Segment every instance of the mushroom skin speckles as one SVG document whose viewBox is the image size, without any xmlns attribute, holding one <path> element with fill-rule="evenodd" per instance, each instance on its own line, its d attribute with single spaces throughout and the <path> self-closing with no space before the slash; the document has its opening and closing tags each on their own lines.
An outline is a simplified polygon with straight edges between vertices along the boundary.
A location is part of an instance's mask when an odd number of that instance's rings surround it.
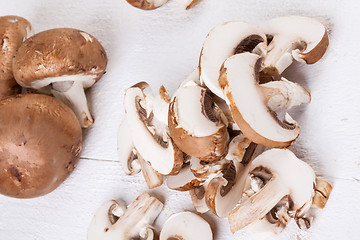
<svg viewBox="0 0 360 240">
<path fill-rule="evenodd" d="M 15 16 L 4 16 L 0 18 L 0 99 L 7 96 L 14 95 L 21 92 L 21 87 L 17 84 L 13 75 L 12 66 L 13 58 L 17 49 L 18 49 L 24 40 L 29 37 L 32 31 L 31 24 L 25 19 L 21 17 Z"/>
<path fill-rule="evenodd" d="M 66 28 L 59 28 L 41 32 L 27 39 L 19 48 L 14 58 L 13 65 L 14 78 L 22 87 L 38 89 L 42 91 L 51 92 L 57 98 L 73 109 L 83 128 L 89 127 L 93 123 L 93 119 L 88 108 L 87 102 L 84 90 L 92 86 L 95 82 L 99 80 L 104 73 L 107 65 L 107 56 L 105 51 L 101 44 L 94 37 L 87 33 L 76 29 Z"/>
<path fill-rule="evenodd" d="M 33 94 L 25 94 L 8 97 L 0 101 L 0 193 L 9 196 L 19 198 L 31 198 L 40 196 L 48 193 L 52 191 L 57 187 L 67 178 L 77 165 L 82 147 L 82 133 L 81 128 L 73 112 L 66 105 L 51 97 L 43 95 Z"/>
</svg>

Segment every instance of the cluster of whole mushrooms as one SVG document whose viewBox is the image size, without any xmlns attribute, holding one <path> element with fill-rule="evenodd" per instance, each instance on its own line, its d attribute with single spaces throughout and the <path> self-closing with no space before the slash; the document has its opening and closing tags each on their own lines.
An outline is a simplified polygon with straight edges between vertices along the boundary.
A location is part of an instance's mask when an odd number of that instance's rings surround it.
<svg viewBox="0 0 360 240">
<path fill-rule="evenodd" d="M 309 228 L 312 220 L 312 209 L 324 207 L 332 189 L 329 183 L 316 177 L 313 169 L 306 163 L 299 159 L 287 148 L 295 142 L 300 133 L 300 126 L 286 111 L 293 107 L 310 102 L 311 98 L 310 92 L 298 84 L 281 77 L 282 72 L 294 61 L 311 64 L 318 61 L 325 53 L 329 43 L 326 28 L 318 21 L 307 17 L 295 16 L 286 16 L 273 19 L 259 25 L 242 22 L 226 22 L 212 29 L 206 38 L 200 56 L 199 65 L 181 84 L 171 98 L 163 86 L 159 90 L 158 94 L 154 94 L 146 82 L 138 83 L 126 90 L 124 101 L 126 116 L 119 127 L 118 138 L 118 150 L 123 169 L 128 174 L 135 174 L 141 171 L 149 188 L 154 188 L 163 184 L 164 180 L 170 189 L 189 192 L 196 211 L 200 213 L 210 211 L 222 218 L 227 216 L 233 233 L 249 225 L 249 228 L 276 234 L 282 231 L 289 221 L 293 218 L 301 230 Z"/>
<path fill-rule="evenodd" d="M 32 26 L 26 19 L 16 16 L 2 16 L 0 20 L 0 152 L 0 193 L 11 197 L 24 198 L 36 197 L 49 193 L 62 183 L 74 169 L 80 157 L 82 146 L 82 129 L 90 126 L 94 121 L 89 110 L 84 90 L 90 87 L 101 78 L 105 71 L 107 63 L 107 58 L 105 50 L 95 38 L 86 32 L 69 28 L 63 28 L 47 30 L 33 35 Z"/>
</svg>

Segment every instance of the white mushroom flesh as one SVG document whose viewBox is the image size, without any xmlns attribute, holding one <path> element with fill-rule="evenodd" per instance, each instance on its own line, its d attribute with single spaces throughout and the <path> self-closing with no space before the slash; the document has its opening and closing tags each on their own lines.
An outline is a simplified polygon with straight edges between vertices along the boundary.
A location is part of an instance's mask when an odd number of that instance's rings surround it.
<svg viewBox="0 0 360 240">
<path fill-rule="evenodd" d="M 88 232 L 88 240 L 113 240 L 138 238 L 140 234 L 144 235 L 144 231 L 152 224 L 160 213 L 164 205 L 157 199 L 144 192 L 134 202 L 130 204 L 126 210 L 115 201 L 110 201 L 104 204 L 96 213 L 90 225 Z M 121 211 L 115 209 L 120 207 L 121 207 Z M 150 240 L 152 238 L 146 238 Z"/>
<path fill-rule="evenodd" d="M 307 17 L 295 16 L 284 16 L 286 17 L 281 17 L 270 20 L 262 24 L 261 27 L 266 34 L 272 36 L 272 40 L 268 46 L 268 51 L 264 63 L 265 68 L 274 69 L 280 74 L 293 62 L 293 58 L 301 62 L 305 62 L 304 56 L 318 46 L 326 33 L 325 26 L 316 20 Z"/>
<path fill-rule="evenodd" d="M 53 87 L 51 92 L 56 98 L 64 103 L 72 109 L 77 117 L 79 121 L 81 126 L 85 128 L 91 126 L 94 121 L 91 115 L 84 90 L 84 86 L 82 81 L 74 81 L 72 84 L 64 81 L 65 82 L 57 82 L 53 83 Z"/>
<path fill-rule="evenodd" d="M 145 109 L 148 106 L 146 97 L 143 92 L 143 90 L 138 87 L 131 87 L 126 91 L 124 103 L 128 120 L 131 124 L 131 130 L 133 138 L 133 142 L 136 149 L 142 157 L 154 170 L 163 175 L 173 174 L 174 169 L 180 167 L 176 164 L 182 164 L 183 159 L 177 159 L 183 156 L 182 155 L 173 143 L 167 131 L 167 126 L 159 121 L 154 117 L 152 118 L 150 124 L 147 119 L 142 119 L 146 116 L 141 116 L 140 111 L 145 111 L 147 116 L 152 112 L 152 109 Z M 154 139 L 156 138 L 161 140 Z"/>
<path fill-rule="evenodd" d="M 184 212 L 172 215 L 165 223 L 160 234 L 160 240 L 168 240 L 172 239 L 181 240 L 212 240 L 213 236 L 212 231 L 209 224 L 205 220 L 199 216 L 193 213 L 189 212 Z"/>
<path fill-rule="evenodd" d="M 183 167 L 177 175 L 169 176 L 167 176 L 167 185 L 170 189 L 183 191 L 187 191 L 196 187 L 201 186 L 199 185 L 205 181 L 205 180 L 196 177 L 193 173 L 190 168 L 190 165 L 186 165 L 188 166 Z"/>
<path fill-rule="evenodd" d="M 229 58 L 225 61 L 224 66 L 226 81 L 223 85 L 223 90 L 227 97 L 227 102 L 230 106 L 234 119 L 246 137 L 254 142 L 265 145 L 269 147 L 273 147 L 277 142 L 288 145 L 296 139 L 299 134 L 299 128 L 296 122 L 292 120 L 290 116 L 286 116 L 286 122 L 290 124 L 285 127 L 280 124 L 278 119 L 270 112 L 264 102 L 264 98 L 258 84 L 256 84 L 256 66 L 259 60 L 259 56 L 251 53 L 240 53 Z M 254 138 L 253 135 L 257 135 L 261 137 L 261 142 L 258 142 L 258 138 Z M 267 145 L 268 140 L 275 142 L 275 144 L 271 143 L 270 146 Z M 247 133 L 248 129 L 252 133 Z"/>
<path fill-rule="evenodd" d="M 273 149 L 267 151 L 260 155 L 249 164 L 247 169 L 249 177 L 254 170 L 259 168 L 272 176 L 265 185 L 257 192 L 248 199 L 244 200 L 241 204 L 229 213 L 228 216 L 232 232 L 236 232 L 251 223 L 264 217 L 272 208 L 278 204 L 283 197 L 288 196 L 291 202 L 291 206 L 289 210 L 289 216 L 296 218 L 301 218 L 310 207 L 314 194 L 315 174 L 312 168 L 307 164 L 296 157 L 290 150 L 284 149 Z"/>
<path fill-rule="evenodd" d="M 128 123 L 127 119 L 124 119 L 122 123 L 120 125 L 118 131 L 118 138 L 117 149 L 120 162 L 125 173 L 129 175 L 135 174 L 141 171 L 141 167 L 137 158 L 136 151 L 134 148 L 131 132 L 129 123 Z"/>
<path fill-rule="evenodd" d="M 260 28 L 253 24 L 242 22 L 226 22 L 212 29 L 205 40 L 200 58 L 200 62 L 199 66 L 201 70 L 200 81 L 206 85 L 214 94 L 224 99 L 225 97 L 218 83 L 219 73 L 222 65 L 226 59 L 236 53 L 238 45 L 251 36 L 256 36 L 254 41 L 247 41 L 246 44 L 250 45 L 249 51 L 263 55 L 266 51 L 266 37 Z"/>
</svg>

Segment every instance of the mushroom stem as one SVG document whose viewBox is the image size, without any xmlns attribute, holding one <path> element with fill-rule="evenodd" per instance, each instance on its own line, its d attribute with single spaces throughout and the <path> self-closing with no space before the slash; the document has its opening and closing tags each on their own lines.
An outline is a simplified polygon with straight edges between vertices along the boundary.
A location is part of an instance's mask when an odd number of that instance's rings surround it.
<svg viewBox="0 0 360 240">
<path fill-rule="evenodd" d="M 163 181 L 163 176 L 152 169 L 152 167 L 146 163 L 144 159 L 138 154 L 137 153 L 138 158 L 138 162 L 140 163 L 141 170 L 143 174 L 143 176 L 146 182 L 149 189 L 151 189 L 162 185 Z"/>
<path fill-rule="evenodd" d="M 282 187 L 282 185 L 279 181 L 274 178 L 272 178 L 260 191 L 253 195 L 248 199 L 243 202 L 236 208 L 229 213 L 228 217 L 231 227 L 232 234 L 239 230 L 243 228 L 249 224 L 255 221 L 264 217 L 287 193 L 288 189 Z"/>
<path fill-rule="evenodd" d="M 274 111 L 283 110 L 287 110 L 295 106 L 300 105 L 304 103 L 308 103 L 311 101 L 311 97 L 310 92 L 298 84 L 290 81 L 282 77 L 280 81 L 273 81 L 263 84 L 259 85 L 264 97 L 265 103 L 270 109 Z"/>
<path fill-rule="evenodd" d="M 90 113 L 87 102 L 86 96 L 84 90 L 83 83 L 78 81 L 74 81 L 71 87 L 66 90 L 66 86 L 62 83 L 53 83 L 53 86 L 51 90 L 52 93 L 56 98 L 64 103 L 72 109 L 79 120 L 80 124 L 83 128 L 87 128 L 91 126 L 94 121 Z"/>
</svg>

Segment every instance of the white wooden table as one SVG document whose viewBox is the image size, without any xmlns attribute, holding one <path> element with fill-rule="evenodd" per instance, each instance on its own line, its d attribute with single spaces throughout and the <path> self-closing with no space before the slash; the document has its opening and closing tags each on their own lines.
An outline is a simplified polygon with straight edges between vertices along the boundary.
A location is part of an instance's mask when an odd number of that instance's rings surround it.
<svg viewBox="0 0 360 240">
<path fill-rule="evenodd" d="M 317 215 L 311 230 L 299 232 L 293 221 L 277 239 L 360 239 L 360 91 L 359 66 L 360 2 L 356 0 L 341 1 L 291 0 L 272 1 L 268 0 L 204 0 L 192 10 L 186 12 L 180 0 L 170 0 L 166 6 L 154 11 L 145 12 L 132 7 L 122 0 L 0 0 L 0 15 L 18 15 L 27 18 L 33 25 L 36 32 L 56 27 L 71 27 L 85 30 L 99 39 L 107 51 L 109 59 L 107 74 L 88 93 L 91 108 L 96 121 L 92 128 L 84 131 L 84 144 L 80 162 L 73 174 L 57 189 L 41 198 L 23 200 L 0 196 L 0 240 L 67 239 L 86 239 L 87 228 L 97 208 L 108 199 L 121 199 L 128 203 L 132 201 L 147 188 L 141 175 L 129 176 L 124 174 L 117 159 L 116 147 L 118 126 L 124 114 L 122 100 L 125 89 L 138 81 L 147 80 L 155 90 L 163 83 L 172 93 L 186 76 L 196 67 L 203 40 L 210 29 L 220 23 L 231 20 L 239 20 L 258 23 L 277 16 L 296 14 L 314 17 L 323 22 L 330 30 L 330 46 L 324 58 L 315 65 L 307 66 L 296 64 L 284 74 L 291 80 L 299 82 L 312 91 L 312 104 L 294 109 L 291 113 L 301 126 L 301 134 L 293 149 L 297 155 L 313 166 L 319 176 L 331 182 L 334 188 L 326 208 Z M 148 192 L 165 202 L 164 210 L 155 223 L 158 230 L 171 214 L 185 210 L 194 211 L 188 194 L 169 190 L 164 186 Z M 244 230 L 232 236 L 226 219 L 219 219 L 209 213 L 202 216 L 210 222 L 216 239 L 252 239 Z"/>
</svg>

